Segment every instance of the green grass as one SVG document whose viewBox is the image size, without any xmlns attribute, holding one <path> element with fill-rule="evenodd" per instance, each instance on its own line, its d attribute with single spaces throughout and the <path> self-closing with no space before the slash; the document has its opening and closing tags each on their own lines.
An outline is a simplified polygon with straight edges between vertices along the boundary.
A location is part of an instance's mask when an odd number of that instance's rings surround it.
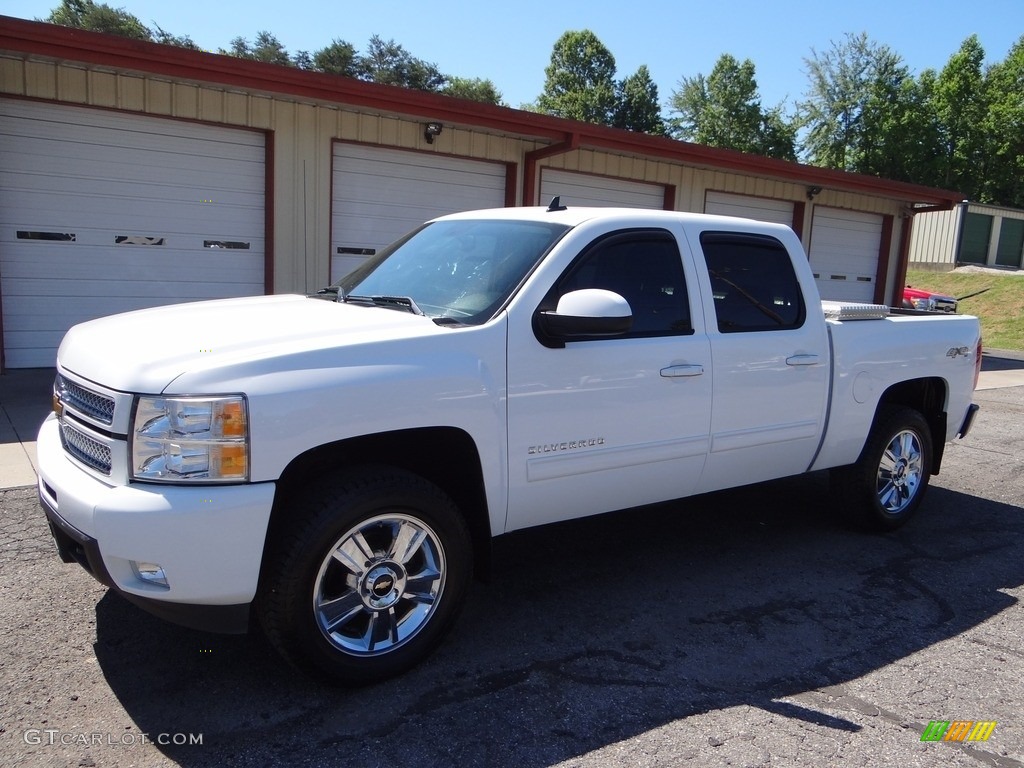
<svg viewBox="0 0 1024 768">
<path fill-rule="evenodd" d="M 913 287 L 958 297 L 964 296 L 988 288 L 986 292 L 959 302 L 958 313 L 976 315 L 980 319 L 985 347 L 990 348 L 1024 351 L 1024 274 L 1018 273 L 999 274 L 995 273 L 952 272 L 942 273 L 928 271 L 910 270 L 907 275 L 907 284 Z"/>
</svg>

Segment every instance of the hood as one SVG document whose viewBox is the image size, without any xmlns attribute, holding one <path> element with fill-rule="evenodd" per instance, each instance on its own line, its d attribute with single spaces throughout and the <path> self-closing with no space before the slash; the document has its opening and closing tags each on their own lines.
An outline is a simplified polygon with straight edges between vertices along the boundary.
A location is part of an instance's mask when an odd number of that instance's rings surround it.
<svg viewBox="0 0 1024 768">
<path fill-rule="evenodd" d="M 127 392 L 160 393 L 184 373 L 208 370 L 354 345 L 436 334 L 443 331 L 431 319 L 392 309 L 349 305 L 297 295 L 276 295 L 180 304 L 109 316 L 74 326 L 65 336 L 57 353 L 60 367 L 107 387 Z"/>
</svg>

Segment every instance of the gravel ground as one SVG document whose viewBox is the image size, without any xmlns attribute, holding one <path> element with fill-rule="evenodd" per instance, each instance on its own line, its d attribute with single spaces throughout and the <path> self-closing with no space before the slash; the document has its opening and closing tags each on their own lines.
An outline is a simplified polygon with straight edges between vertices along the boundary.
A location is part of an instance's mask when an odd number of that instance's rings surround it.
<svg viewBox="0 0 1024 768">
<path fill-rule="evenodd" d="M 977 392 L 983 410 L 972 435 L 951 447 L 920 516 L 893 536 L 852 533 L 828 513 L 833 501 L 823 474 L 515 534 L 498 541 L 492 582 L 476 585 L 454 634 L 433 658 L 397 681 L 358 690 L 331 689 L 291 672 L 258 638 L 205 635 L 160 622 L 106 591 L 78 567 L 58 562 L 31 488 L 0 492 L 0 609 L 6 619 L 0 641 L 0 766 L 513 766 L 517 768 L 635 766 L 1024 766 L 1024 478 L 1024 387 Z M 921 742 L 922 731 L 933 720 L 996 721 L 990 740 L 975 743 Z"/>
</svg>

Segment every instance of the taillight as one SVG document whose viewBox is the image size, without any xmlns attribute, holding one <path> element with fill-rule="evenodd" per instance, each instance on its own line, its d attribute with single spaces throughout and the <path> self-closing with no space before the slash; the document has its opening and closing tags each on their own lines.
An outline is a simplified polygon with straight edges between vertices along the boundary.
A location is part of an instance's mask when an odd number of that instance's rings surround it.
<svg viewBox="0 0 1024 768">
<path fill-rule="evenodd" d="M 979 337 L 976 350 L 975 370 L 974 385 L 974 389 L 977 389 L 978 381 L 979 381 L 982 364 L 983 346 L 983 340 Z"/>
</svg>

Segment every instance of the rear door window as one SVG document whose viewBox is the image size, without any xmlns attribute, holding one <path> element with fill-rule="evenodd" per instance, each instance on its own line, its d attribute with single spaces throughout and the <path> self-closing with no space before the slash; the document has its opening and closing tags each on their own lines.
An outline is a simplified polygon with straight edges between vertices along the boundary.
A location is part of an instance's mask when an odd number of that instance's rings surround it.
<svg viewBox="0 0 1024 768">
<path fill-rule="evenodd" d="M 727 232 L 702 232 L 700 239 L 710 278 L 718 329 L 721 333 L 755 332 L 794 329 L 803 326 L 806 310 L 799 284 L 788 252 L 781 242 L 770 236 Z"/>
</svg>

